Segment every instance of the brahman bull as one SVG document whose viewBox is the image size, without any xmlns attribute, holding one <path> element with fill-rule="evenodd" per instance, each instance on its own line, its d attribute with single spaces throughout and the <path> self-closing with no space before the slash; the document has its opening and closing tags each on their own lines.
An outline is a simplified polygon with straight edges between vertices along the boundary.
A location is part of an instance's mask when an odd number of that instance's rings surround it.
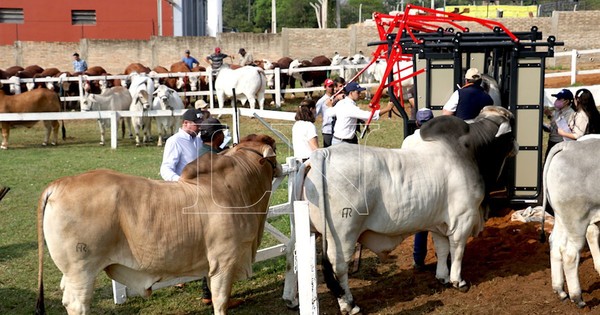
<svg viewBox="0 0 600 315">
<path fill-rule="evenodd" d="M 25 113 L 48 112 L 60 112 L 60 100 L 55 93 L 47 89 L 34 89 L 34 90 L 16 95 L 5 95 L 4 91 L 0 90 L 0 113 Z M 31 128 L 38 121 L 1 121 L 1 127 L 3 140 L 0 149 L 7 149 L 10 131 L 10 127 L 21 125 Z M 57 145 L 59 123 L 55 120 L 44 120 L 43 122 L 46 129 L 45 137 L 42 145 L 47 145 L 52 130 L 54 135 L 51 145 Z M 65 137 L 65 133 L 63 128 L 63 140 Z"/>
<path fill-rule="evenodd" d="M 260 110 L 264 110 L 264 104 L 266 84 L 266 77 L 262 68 L 251 66 L 246 66 L 233 70 L 224 64 L 220 69 L 215 82 L 215 89 L 220 109 L 224 107 L 225 96 L 229 97 L 233 96 L 232 90 L 235 89 L 236 96 L 241 102 L 243 107 L 247 100 L 251 109 L 255 109 L 257 99 Z"/>
<path fill-rule="evenodd" d="M 151 126 L 151 121 L 150 117 L 145 116 L 144 112 L 149 110 L 154 101 L 152 99 L 154 91 L 154 81 L 149 77 L 135 73 L 130 75 L 131 79 L 131 83 L 129 89 L 132 99 L 129 109 L 131 111 L 141 113 L 141 116 L 131 116 L 131 123 L 135 135 L 136 146 L 141 146 L 140 138 L 140 134 L 144 133 L 142 141 L 144 143 L 149 139 L 151 131 L 150 124 Z"/>
<path fill-rule="evenodd" d="M 37 314 L 44 314 L 43 276 L 44 236 L 51 257 L 63 275 L 60 286 L 63 291 L 62 302 L 70 315 L 91 314 L 90 310 L 95 279 L 103 269 L 108 276 L 145 296 L 151 295 L 153 283 L 183 276 L 205 276 L 209 279 L 214 313 L 218 315 L 226 314 L 233 282 L 248 277 L 251 273 L 256 251 L 261 241 L 265 221 L 268 210 L 273 177 L 281 175 L 281 166 L 277 163 L 273 139 L 267 136 L 246 137 L 235 147 L 219 155 L 207 154 L 186 166 L 179 182 L 167 182 L 124 174 L 109 170 L 98 170 L 59 179 L 49 184 L 40 197 L 38 211 L 39 290 Z"/>
<path fill-rule="evenodd" d="M 154 92 L 154 98 L 152 106 L 152 110 L 171 110 L 183 109 L 185 108 L 182 100 L 176 91 L 164 85 L 159 85 Z M 155 117 L 158 130 L 158 141 L 157 146 L 163 146 L 163 137 L 165 138 L 172 135 L 174 131 L 174 127 L 180 125 L 181 120 L 181 116 L 172 116 L 168 117 Z"/>
<path fill-rule="evenodd" d="M 433 119 L 423 126 L 420 133 L 424 141 L 415 149 L 389 149 L 347 144 L 341 144 L 315 151 L 307 162 L 300 167 L 297 184 L 298 192 L 309 202 L 311 227 L 323 236 L 323 273 L 328 286 L 337 298 L 342 313 L 356 314 L 361 310 L 355 304 L 348 285 L 348 266 L 357 241 L 383 258 L 407 237 L 419 231 L 429 230 L 433 234 L 438 262 L 436 276 L 442 283 L 452 283 L 456 288 L 467 289 L 467 284 L 461 277 L 461 264 L 466 243 L 469 237 L 477 235 L 484 227 L 484 214 L 482 204 L 490 183 L 495 183 L 506 157 L 515 153 L 518 148 L 512 130 L 513 116 L 506 108 L 489 106 L 483 109 L 474 123 L 468 124 L 455 116 L 441 116 Z M 292 263 L 294 238 L 288 248 L 288 273 L 283 297 L 291 307 L 298 305 Z M 453 258 L 450 273 L 446 263 L 449 252 Z"/>
<path fill-rule="evenodd" d="M 587 239 L 594 263 L 595 270 L 600 273 L 600 253 L 599 246 L 600 228 L 600 196 L 598 192 L 596 180 L 600 174 L 598 166 L 598 156 L 600 152 L 600 138 L 593 139 L 561 142 L 554 146 L 549 153 L 544 166 L 543 177 L 544 196 L 543 209 L 548 204 L 552 206 L 555 217 L 553 230 L 550 237 L 550 255 L 552 287 L 562 301 L 569 298 L 581 309 L 587 304 L 583 301 L 578 272 L 580 253 Z M 565 292 L 564 287 L 565 275 L 569 293 Z"/>
<path fill-rule="evenodd" d="M 81 111 L 120 111 L 129 110 L 132 102 L 132 97 L 128 89 L 120 86 L 109 88 L 104 94 L 86 94 L 81 103 Z M 105 128 L 109 120 L 110 119 L 98 119 L 98 123 L 100 128 L 100 145 L 105 145 Z M 131 135 L 131 119 L 123 119 L 126 121 Z M 123 136 L 125 131 L 123 130 Z"/>
</svg>

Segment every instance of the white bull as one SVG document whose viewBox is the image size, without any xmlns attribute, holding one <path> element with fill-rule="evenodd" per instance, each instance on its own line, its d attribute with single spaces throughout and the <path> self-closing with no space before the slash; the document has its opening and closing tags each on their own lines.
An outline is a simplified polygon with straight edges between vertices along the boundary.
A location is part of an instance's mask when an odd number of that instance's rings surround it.
<svg viewBox="0 0 600 315">
<path fill-rule="evenodd" d="M 264 110 L 264 104 L 266 84 L 266 77 L 262 68 L 251 66 L 245 66 L 234 70 L 224 65 L 220 69 L 215 82 L 215 89 L 220 109 L 224 107 L 225 97 L 233 97 L 232 89 L 235 89 L 236 96 L 240 101 L 243 107 L 247 100 L 251 109 L 255 109 L 257 99 L 260 110 Z"/>
<path fill-rule="evenodd" d="M 171 110 L 184 109 L 183 101 L 176 91 L 164 85 L 160 85 L 155 89 L 152 110 Z M 173 134 L 174 127 L 180 125 L 181 120 L 181 116 L 172 116 L 168 117 L 156 117 L 156 121 L 158 130 L 158 141 L 157 146 L 163 146 L 163 138 Z"/>
<path fill-rule="evenodd" d="M 141 146 L 140 135 L 143 134 L 143 138 L 142 142 L 145 143 L 149 138 L 151 131 L 151 118 L 144 115 L 145 111 L 148 111 L 153 103 L 154 81 L 149 77 L 135 73 L 130 75 L 130 79 L 129 91 L 132 97 L 132 99 L 129 110 L 133 112 L 141 113 L 140 116 L 131 116 L 131 122 L 135 136 L 136 146 Z"/>
<path fill-rule="evenodd" d="M 587 241 L 593 258 L 595 270 L 600 274 L 600 251 L 599 246 L 600 228 L 600 196 L 598 192 L 596 179 L 600 177 L 600 169 L 598 165 L 598 157 L 600 153 L 600 139 L 590 139 L 581 141 L 567 141 L 559 143 L 552 148 L 545 162 L 543 175 L 544 199 L 544 210 L 547 204 L 551 205 L 555 214 L 554 226 L 550 239 L 550 255 L 552 287 L 562 301 L 569 298 L 581 309 L 587 304 L 583 301 L 578 272 L 581 251 Z M 569 294 L 564 291 L 565 275 Z"/>
<path fill-rule="evenodd" d="M 132 100 L 131 94 L 129 92 L 125 87 L 117 86 L 107 90 L 102 94 L 96 94 L 88 93 L 81 101 L 80 108 L 81 106 L 81 111 L 120 111 L 129 110 Z M 98 122 L 100 130 L 100 145 L 105 145 L 105 129 L 109 119 L 98 119 Z M 131 136 L 131 119 L 124 119 L 127 123 L 129 132 Z"/>
<path fill-rule="evenodd" d="M 308 169 L 306 177 L 298 176 L 297 188 L 309 204 L 311 228 L 323 235 L 323 273 L 328 286 L 337 298 L 342 313 L 356 314 L 361 310 L 355 303 L 348 285 L 348 266 L 357 241 L 383 258 L 407 237 L 419 231 L 432 231 L 438 260 L 436 276 L 442 283 L 451 283 L 459 289 L 468 289 L 467 283 L 461 278 L 461 267 L 465 246 L 469 237 L 477 235 L 484 227 L 484 212 L 481 206 L 487 190 L 496 181 L 506 157 L 516 152 L 517 146 L 511 126 L 514 121 L 512 114 L 504 108 L 488 106 L 484 108 L 475 122 L 469 125 L 455 116 L 440 116 L 430 121 L 421 128 L 422 141 L 418 148 L 397 150 L 346 144 L 342 144 L 315 151 L 310 158 L 300 169 L 299 175 Z M 295 281 L 291 264 L 294 242 L 292 238 L 288 247 L 288 272 L 283 297 L 291 308 L 297 304 Z M 446 263 L 448 254 L 451 254 L 452 263 L 450 272 Z"/>
</svg>

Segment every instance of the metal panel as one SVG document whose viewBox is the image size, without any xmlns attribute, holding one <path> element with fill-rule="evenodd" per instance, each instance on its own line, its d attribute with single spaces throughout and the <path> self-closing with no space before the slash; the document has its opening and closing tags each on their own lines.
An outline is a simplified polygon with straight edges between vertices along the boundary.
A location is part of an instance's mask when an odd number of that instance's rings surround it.
<svg viewBox="0 0 600 315">
<path fill-rule="evenodd" d="M 443 106 L 448 100 L 452 94 L 457 89 L 454 85 L 454 75 L 453 60 L 431 60 L 430 66 L 427 72 L 427 76 L 430 82 L 429 97 L 428 103 L 432 106 Z"/>
<path fill-rule="evenodd" d="M 427 97 L 427 74 L 422 74 L 415 77 L 416 91 L 417 94 L 415 98 L 415 104 L 416 108 L 423 108 L 427 107 L 426 99 Z M 420 59 L 416 54 L 414 60 L 415 69 L 421 69 L 426 68 L 427 64 L 427 59 Z"/>
<path fill-rule="evenodd" d="M 538 151 L 520 151 L 516 157 L 516 169 L 515 187 L 514 195 L 519 196 L 535 195 L 539 190 L 538 183 L 539 171 L 537 166 L 538 162 Z M 522 189 L 526 187 L 530 189 Z"/>
<path fill-rule="evenodd" d="M 183 36 L 206 36 L 206 15 L 207 7 L 206 0 L 183 0 L 182 3 L 183 11 L 182 9 L 183 19 L 182 23 L 183 25 Z"/>
<path fill-rule="evenodd" d="M 520 105 L 540 105 L 540 98 L 541 90 L 543 87 L 543 82 L 539 82 L 542 76 L 540 67 L 521 67 L 526 64 L 534 65 L 539 63 L 539 59 L 532 60 L 528 59 L 526 60 L 520 60 L 520 65 L 518 77 L 517 98 L 517 103 Z"/>
<path fill-rule="evenodd" d="M 539 133 L 539 129 L 541 124 L 540 120 L 539 109 L 537 108 L 532 108 L 528 109 L 518 109 L 518 119 L 516 123 L 517 139 L 518 142 L 521 147 L 535 147 L 539 146 L 540 142 Z"/>
</svg>

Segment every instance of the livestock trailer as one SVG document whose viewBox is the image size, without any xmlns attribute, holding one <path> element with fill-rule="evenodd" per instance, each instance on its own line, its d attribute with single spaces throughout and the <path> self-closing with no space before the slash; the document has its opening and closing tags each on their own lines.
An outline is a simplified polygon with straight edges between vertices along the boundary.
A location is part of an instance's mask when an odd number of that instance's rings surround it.
<svg viewBox="0 0 600 315">
<path fill-rule="evenodd" d="M 398 33 L 380 32 L 381 41 L 369 45 L 387 46 L 386 57 L 390 61 L 399 60 L 399 56 L 409 56 L 412 60 L 414 79 L 414 112 L 420 108 L 430 108 L 436 116 L 441 115 L 441 110 L 452 93 L 464 84 L 464 75 L 467 69 L 473 67 L 492 77 L 498 82 L 502 106 L 510 110 L 515 116 L 516 137 L 519 144 L 519 152 L 517 156 L 508 160 L 503 173 L 499 187 L 494 187 L 495 192 L 492 196 L 495 200 L 508 201 L 512 204 L 536 204 L 542 199 L 542 174 L 543 136 L 541 127 L 543 122 L 543 95 L 546 58 L 554 56 L 554 47 L 564 45 L 551 36 L 543 39 L 541 32 L 534 25 L 529 31 L 512 33 L 497 22 L 489 32 L 470 32 L 468 28 L 460 26 L 456 21 L 462 17 L 445 12 L 441 18 L 438 11 L 419 7 L 422 13 L 431 11 L 435 14 L 435 22 L 431 16 L 421 20 L 427 26 L 445 24 L 451 26 L 445 28 L 439 27 L 434 31 L 427 31 L 427 27 L 419 29 L 418 25 L 410 27 L 398 27 Z M 389 84 L 388 89 L 391 101 L 396 105 L 404 121 L 404 137 L 411 135 L 415 128 L 414 118 L 408 116 L 404 109 L 404 103 L 399 95 L 394 93 L 394 87 Z M 490 21 L 468 18 L 468 22 L 480 22 L 490 27 Z M 394 79 L 390 74 L 387 79 L 389 83 Z M 410 20 L 405 18 L 405 25 L 409 25 Z M 383 25 L 390 25 L 388 16 L 388 22 Z M 396 29 L 390 26 L 387 30 Z"/>
</svg>

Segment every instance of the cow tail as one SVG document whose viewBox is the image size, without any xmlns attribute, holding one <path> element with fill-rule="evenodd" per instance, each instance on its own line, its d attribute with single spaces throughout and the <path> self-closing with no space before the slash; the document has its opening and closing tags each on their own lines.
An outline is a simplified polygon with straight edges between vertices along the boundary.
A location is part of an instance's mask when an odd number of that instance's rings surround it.
<svg viewBox="0 0 600 315">
<path fill-rule="evenodd" d="M 563 146 L 562 143 L 557 143 L 551 150 L 546 158 L 543 170 L 542 186 L 543 188 L 543 198 L 542 209 L 543 209 L 541 225 L 540 240 L 541 244 L 546 242 L 546 236 L 544 226 L 545 228 L 545 220 L 546 212 L 548 205 L 547 181 L 547 173 L 552 160 L 555 155 L 563 150 Z"/>
<path fill-rule="evenodd" d="M 43 224 L 43 218 L 45 209 L 49 198 L 51 193 L 49 188 L 44 191 L 39 201 L 37 215 L 38 249 L 38 260 L 38 297 L 36 305 L 36 309 L 35 314 L 40 315 L 46 314 L 45 311 L 44 295 L 43 276 L 44 243 Z"/>
<path fill-rule="evenodd" d="M 321 186 L 323 189 L 321 196 L 319 196 L 319 208 L 321 211 L 321 217 L 323 222 L 322 233 L 322 257 L 321 262 L 324 279 L 329 289 L 336 298 L 341 298 L 345 293 L 344 289 L 341 286 L 339 280 L 335 274 L 327 253 L 328 249 L 327 236 L 326 232 L 327 230 L 327 218 L 326 214 L 328 213 L 327 209 L 329 205 L 327 199 L 329 195 L 328 193 L 326 176 L 326 165 L 329 154 L 329 149 L 324 149 L 317 152 L 322 152 L 321 159 Z M 313 154 L 313 157 L 318 156 L 318 154 Z"/>
<path fill-rule="evenodd" d="M 66 130 L 64 122 L 64 120 L 62 120 L 61 123 L 62 139 L 64 142 L 66 139 Z"/>
</svg>

